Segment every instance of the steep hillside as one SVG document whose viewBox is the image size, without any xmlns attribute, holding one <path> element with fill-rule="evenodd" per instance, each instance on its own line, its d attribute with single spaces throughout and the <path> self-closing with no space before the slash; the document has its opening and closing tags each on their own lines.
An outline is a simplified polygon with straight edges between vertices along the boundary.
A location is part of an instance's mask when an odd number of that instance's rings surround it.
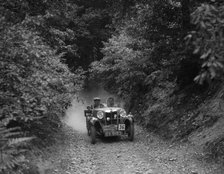
<svg viewBox="0 0 224 174">
<path fill-rule="evenodd" d="M 224 142 L 224 119 L 223 115 L 224 111 L 224 103 L 223 96 L 224 92 L 223 88 L 223 84 L 219 84 L 214 87 L 209 89 L 204 90 L 204 92 L 201 91 L 197 93 L 193 93 L 192 90 L 195 91 L 195 86 L 182 91 L 175 95 L 164 95 L 162 99 L 156 101 L 151 101 L 147 100 L 145 96 L 139 98 L 132 110 L 136 115 L 137 120 L 151 131 L 155 131 L 161 135 L 165 138 L 171 139 L 174 141 L 188 141 L 202 148 L 209 156 L 217 158 L 222 159 L 224 154 L 223 152 Z"/>
</svg>

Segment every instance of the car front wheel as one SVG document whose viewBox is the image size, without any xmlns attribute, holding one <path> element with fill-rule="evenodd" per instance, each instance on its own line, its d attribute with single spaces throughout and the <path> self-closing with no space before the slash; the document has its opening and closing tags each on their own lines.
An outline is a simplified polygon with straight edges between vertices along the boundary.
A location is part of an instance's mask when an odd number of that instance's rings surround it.
<svg viewBox="0 0 224 174">
<path fill-rule="evenodd" d="M 94 126 L 91 126 L 90 131 L 91 144 L 95 144 L 96 142 L 96 130 Z"/>
</svg>

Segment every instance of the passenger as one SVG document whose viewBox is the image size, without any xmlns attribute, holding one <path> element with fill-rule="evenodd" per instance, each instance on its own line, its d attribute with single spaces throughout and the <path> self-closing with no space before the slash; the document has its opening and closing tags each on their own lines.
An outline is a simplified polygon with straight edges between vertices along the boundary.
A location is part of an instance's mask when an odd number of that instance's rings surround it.
<svg viewBox="0 0 224 174">
<path fill-rule="evenodd" d="M 107 100 L 107 107 L 114 107 L 114 98 L 113 97 L 109 97 Z"/>
</svg>

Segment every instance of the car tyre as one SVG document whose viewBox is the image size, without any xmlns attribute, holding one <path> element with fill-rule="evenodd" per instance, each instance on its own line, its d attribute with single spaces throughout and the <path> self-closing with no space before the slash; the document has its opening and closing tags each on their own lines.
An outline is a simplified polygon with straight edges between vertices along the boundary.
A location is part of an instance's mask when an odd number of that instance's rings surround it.
<svg viewBox="0 0 224 174">
<path fill-rule="evenodd" d="M 96 142 L 96 130 L 94 126 L 91 126 L 90 131 L 91 140 L 91 144 L 95 144 Z"/>
<path fill-rule="evenodd" d="M 90 126 L 88 121 L 86 117 L 86 126 L 87 130 L 87 134 L 89 137 L 91 133 L 90 132 Z"/>
<path fill-rule="evenodd" d="M 89 128 L 87 130 L 87 135 L 90 136 L 91 134 L 91 132 Z"/>
<path fill-rule="evenodd" d="M 132 141 L 134 140 L 134 124 L 130 124 L 129 128 L 128 137 L 129 140 Z"/>
</svg>

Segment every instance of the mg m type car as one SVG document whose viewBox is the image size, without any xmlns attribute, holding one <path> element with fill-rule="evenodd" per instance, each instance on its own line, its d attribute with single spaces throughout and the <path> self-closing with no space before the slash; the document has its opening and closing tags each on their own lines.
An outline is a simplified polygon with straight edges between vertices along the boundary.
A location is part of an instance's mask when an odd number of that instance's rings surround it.
<svg viewBox="0 0 224 174">
<path fill-rule="evenodd" d="M 90 106 L 87 107 L 87 110 L 84 111 L 86 119 L 86 123 L 88 135 L 90 136 L 91 141 L 92 145 L 96 143 L 96 137 L 99 136 L 103 137 L 122 136 L 127 136 L 130 141 L 133 141 L 134 137 L 134 122 L 133 115 L 129 114 L 127 114 L 125 110 L 123 108 L 119 107 L 115 107 L 110 97 L 108 100 L 107 105 L 100 104 L 100 99 L 95 97 L 94 102 L 94 107 Z"/>
</svg>

